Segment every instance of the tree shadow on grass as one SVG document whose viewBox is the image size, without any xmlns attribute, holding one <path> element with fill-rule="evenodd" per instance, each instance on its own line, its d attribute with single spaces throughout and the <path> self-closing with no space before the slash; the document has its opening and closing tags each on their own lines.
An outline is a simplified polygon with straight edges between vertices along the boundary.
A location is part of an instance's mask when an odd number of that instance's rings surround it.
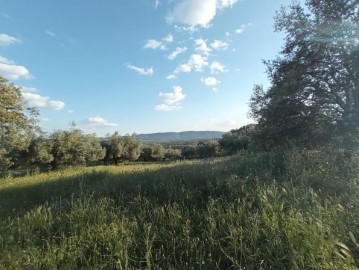
<svg viewBox="0 0 359 270">
<path fill-rule="evenodd" d="M 195 164 L 185 164 L 172 167 L 162 168 L 153 171 L 149 170 L 128 172 L 124 173 L 113 173 L 109 171 L 97 171 L 95 167 L 92 172 L 87 172 L 73 176 L 65 177 L 61 177 L 25 186 L 17 186 L 0 189 L 0 217 L 6 218 L 24 214 L 31 209 L 47 202 L 50 204 L 61 201 L 67 201 L 91 194 L 95 198 L 99 198 L 107 196 L 113 198 L 121 198 L 121 201 L 128 202 L 139 196 L 158 203 L 184 203 L 189 204 L 198 203 L 202 204 L 204 200 L 210 196 L 220 196 L 228 195 L 228 188 L 218 182 L 219 178 L 233 174 L 233 168 L 228 167 L 228 160 L 210 161 Z M 211 183 L 215 180 L 216 184 Z"/>
</svg>

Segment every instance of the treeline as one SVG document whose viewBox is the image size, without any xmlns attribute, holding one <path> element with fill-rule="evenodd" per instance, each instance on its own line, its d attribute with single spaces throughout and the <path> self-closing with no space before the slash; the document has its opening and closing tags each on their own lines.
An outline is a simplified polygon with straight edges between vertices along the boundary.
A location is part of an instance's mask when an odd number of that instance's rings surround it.
<svg viewBox="0 0 359 270">
<path fill-rule="evenodd" d="M 233 153 L 233 149 L 228 152 L 226 143 L 228 139 L 202 141 L 181 146 L 175 145 L 174 146 L 168 145 L 166 147 L 161 144 L 146 144 L 136 139 L 136 134 L 122 136 L 117 132 L 100 139 L 94 134 L 86 134 L 81 130 L 74 126 L 67 130 L 60 130 L 56 131 L 51 134 L 34 137 L 30 142 L 28 148 L 20 151 L 12 151 L 8 156 L 12 162 L 10 168 L 27 168 L 54 169 L 72 166 L 97 165 L 118 165 L 125 162 L 145 162 L 187 160 L 216 157 L 231 153 Z"/>
</svg>

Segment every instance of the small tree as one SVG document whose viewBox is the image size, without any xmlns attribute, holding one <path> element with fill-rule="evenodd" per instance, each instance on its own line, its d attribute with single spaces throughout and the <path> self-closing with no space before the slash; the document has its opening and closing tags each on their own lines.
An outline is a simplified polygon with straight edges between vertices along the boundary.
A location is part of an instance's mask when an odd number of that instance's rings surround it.
<svg viewBox="0 0 359 270">
<path fill-rule="evenodd" d="M 219 155 L 219 145 L 218 141 L 214 140 L 209 140 L 211 141 L 199 142 L 197 145 L 197 153 L 200 158 L 204 158 L 215 157 Z"/>
<path fill-rule="evenodd" d="M 194 146 L 186 146 L 182 149 L 181 154 L 183 158 L 188 160 L 196 158 L 197 154 L 196 147 Z"/>
<path fill-rule="evenodd" d="M 154 149 L 150 146 L 145 146 L 144 148 L 143 146 L 141 153 L 140 158 L 142 161 L 149 162 L 154 160 L 152 156 L 153 150 Z"/>
<path fill-rule="evenodd" d="M 142 143 L 137 140 L 135 134 L 131 134 L 133 135 L 128 135 L 123 138 L 123 143 L 124 151 L 123 155 L 125 159 L 132 161 L 133 161 L 137 160 L 140 156 L 142 151 Z"/>
<path fill-rule="evenodd" d="M 165 148 L 160 144 L 158 144 L 154 146 L 153 151 L 151 157 L 152 155 L 152 158 L 158 161 L 160 161 L 164 159 L 165 155 Z"/>
<path fill-rule="evenodd" d="M 118 165 L 120 161 L 124 158 L 125 150 L 124 146 L 124 142 L 122 138 L 118 132 L 117 131 L 112 135 L 107 137 L 104 143 L 104 145 L 106 149 L 106 159 L 108 159 L 113 160 L 115 165 Z"/>
<path fill-rule="evenodd" d="M 177 160 L 181 159 L 181 150 L 177 149 L 174 149 L 170 147 L 167 149 L 166 150 L 165 155 L 165 159 L 168 160 Z"/>
<path fill-rule="evenodd" d="M 54 162 L 55 167 L 84 165 L 90 161 L 97 161 L 101 159 L 105 156 L 105 149 L 102 148 L 98 140 L 94 134 L 85 134 L 79 129 L 73 128 L 68 131 L 57 131 L 53 133 L 50 137 L 53 145 L 52 150 L 52 154 L 54 158 L 53 164 Z"/>
<path fill-rule="evenodd" d="M 252 124 L 249 124 L 238 129 L 234 129 L 227 133 L 225 133 L 219 141 L 219 144 L 224 153 L 228 155 L 232 155 L 237 153 L 243 150 L 247 150 L 249 147 L 253 148 L 253 146 L 255 139 L 255 133 L 256 125 Z"/>
<path fill-rule="evenodd" d="M 41 137 L 36 138 L 32 141 L 30 146 L 29 149 L 30 160 L 31 164 L 33 164 L 39 166 L 45 166 L 51 164 L 52 161 L 53 163 L 54 157 L 52 153 L 53 147 L 53 143 L 50 139 L 43 136 L 39 136 Z"/>
</svg>

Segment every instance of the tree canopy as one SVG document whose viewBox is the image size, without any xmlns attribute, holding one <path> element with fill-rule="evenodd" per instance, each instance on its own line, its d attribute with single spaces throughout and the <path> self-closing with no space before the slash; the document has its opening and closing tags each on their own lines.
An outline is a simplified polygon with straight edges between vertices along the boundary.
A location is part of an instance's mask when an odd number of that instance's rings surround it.
<svg viewBox="0 0 359 270">
<path fill-rule="evenodd" d="M 321 143 L 335 136 L 343 136 L 346 142 L 353 142 L 358 134 L 359 120 L 359 6 L 357 0 L 335 0 L 331 1 L 307 0 L 305 8 L 296 3 L 277 12 L 275 19 L 275 31 L 284 31 L 286 35 L 284 47 L 277 59 L 265 62 L 271 85 L 267 91 L 260 85 L 255 86 L 254 92 L 250 102 L 251 114 L 260 124 L 262 139 L 267 142 L 278 144 L 293 140 L 300 143 L 311 144 Z"/>
<path fill-rule="evenodd" d="M 27 150 L 28 147 L 34 135 L 39 129 L 37 125 L 37 119 L 38 111 L 34 108 L 28 106 L 22 97 L 21 88 L 10 83 L 4 78 L 0 76 L 0 96 L 1 94 L 0 103 L 0 170 L 6 169 L 11 165 L 13 160 L 12 153 L 15 151 Z"/>
<path fill-rule="evenodd" d="M 84 165 L 90 161 L 96 161 L 103 158 L 105 155 L 105 149 L 102 148 L 97 138 L 94 134 L 84 134 L 82 130 L 75 128 L 70 129 L 72 130 L 62 130 L 56 131 L 51 134 L 50 138 L 52 146 L 51 151 L 53 158 L 53 162 L 55 167 L 69 166 Z"/>
</svg>

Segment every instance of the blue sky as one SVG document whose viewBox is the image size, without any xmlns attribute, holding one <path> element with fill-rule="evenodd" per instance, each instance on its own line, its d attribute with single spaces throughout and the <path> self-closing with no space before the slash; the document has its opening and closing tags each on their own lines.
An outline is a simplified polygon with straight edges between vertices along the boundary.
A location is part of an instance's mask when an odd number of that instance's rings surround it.
<svg viewBox="0 0 359 270">
<path fill-rule="evenodd" d="M 290 0 L 94 0 L 33 0 L 0 0 L 0 74 L 22 88 L 23 94 L 28 103 L 40 109 L 40 126 L 46 131 L 67 128 L 72 121 L 87 132 L 95 132 L 100 136 L 118 130 L 121 134 L 195 130 L 213 130 L 228 131 L 251 122 L 247 116 L 249 99 L 254 83 L 268 85 L 263 59 L 273 59 L 278 53 L 283 43 L 283 34 L 273 32 L 273 17 L 281 5 L 288 5 Z"/>
</svg>

